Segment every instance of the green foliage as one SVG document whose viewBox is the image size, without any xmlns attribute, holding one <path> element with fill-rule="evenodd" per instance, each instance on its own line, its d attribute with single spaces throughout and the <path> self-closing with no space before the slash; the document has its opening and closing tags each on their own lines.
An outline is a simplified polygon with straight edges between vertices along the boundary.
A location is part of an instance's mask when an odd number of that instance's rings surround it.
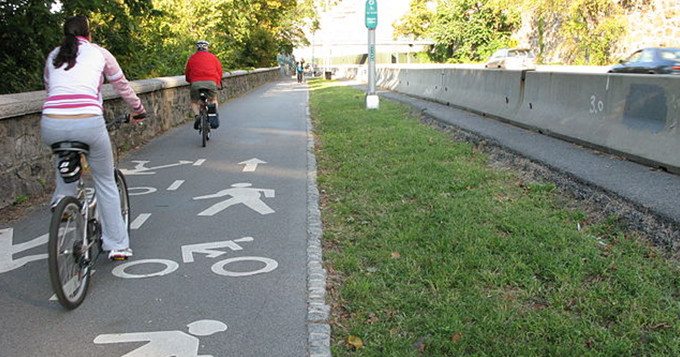
<svg viewBox="0 0 680 357">
<path fill-rule="evenodd" d="M 0 94 L 40 89 L 42 81 L 42 69 L 44 65 L 44 59 L 49 52 L 60 39 L 61 30 L 59 26 L 59 19 L 52 15 L 49 11 L 53 1 L 49 0 L 3 0 L 0 4 L 0 72 L 3 76 L 0 86 Z"/>
<path fill-rule="evenodd" d="M 512 31 L 519 23 L 518 19 L 510 13 L 491 6 L 490 0 L 443 0 L 439 2 L 433 24 L 428 30 L 429 36 L 435 43 L 432 57 L 440 61 L 455 62 L 473 62 L 483 60 L 500 47 L 506 47 L 509 43 Z"/>
<path fill-rule="evenodd" d="M 569 63 L 603 65 L 611 63 L 611 45 L 624 33 L 625 25 L 620 15 L 621 8 L 612 0 L 574 0 L 570 5 L 567 18 L 563 25 L 564 35 L 565 60 Z"/>
<path fill-rule="evenodd" d="M 534 50 L 540 63 L 544 59 L 557 53 L 564 63 L 602 65 L 611 63 L 613 59 L 610 50 L 625 33 L 626 24 L 623 15 L 627 12 L 643 9 L 649 7 L 652 0 L 440 0 L 434 14 L 427 9 L 428 0 L 412 0 L 410 11 L 394 26 L 396 35 L 417 38 L 428 38 L 434 41 L 431 51 L 431 59 L 440 62 L 474 62 L 483 60 L 498 48 L 516 46 L 518 41 L 512 38 L 512 33 L 520 27 L 522 14 L 529 14 L 536 41 Z"/>
<path fill-rule="evenodd" d="M 393 24 L 394 30 L 394 38 L 403 37 L 414 39 L 424 39 L 426 36 L 434 15 L 435 14 L 428 9 L 427 4 L 430 0 L 412 0 L 408 13 L 400 21 Z"/>
<path fill-rule="evenodd" d="M 46 55 L 61 42 L 63 21 L 69 16 L 79 14 L 89 17 L 94 42 L 108 49 L 117 59 L 129 79 L 182 75 L 187 59 L 194 51 L 194 43 L 201 38 L 211 42 L 211 50 L 222 62 L 225 70 L 276 65 L 277 54 L 290 54 L 295 46 L 308 43 L 301 29 L 305 26 L 314 27 L 318 0 L 207 0 L 197 1 L 175 0 L 61 0 L 61 10 L 50 11 L 57 0 L 3 0 L 0 4 L 0 69 L 4 77 L 0 90 L 0 94 L 42 89 L 42 77 Z M 326 1 L 324 5 L 333 5 Z"/>
</svg>

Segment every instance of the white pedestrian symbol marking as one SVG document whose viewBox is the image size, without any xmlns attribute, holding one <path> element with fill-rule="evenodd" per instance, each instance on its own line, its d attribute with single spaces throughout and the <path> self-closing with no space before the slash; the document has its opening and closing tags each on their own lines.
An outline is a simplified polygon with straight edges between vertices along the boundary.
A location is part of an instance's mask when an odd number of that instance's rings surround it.
<svg viewBox="0 0 680 357">
<path fill-rule="evenodd" d="M 231 188 L 220 191 L 214 194 L 196 197 L 192 198 L 195 200 L 218 198 L 226 196 L 232 196 L 228 199 L 217 203 L 197 215 L 202 216 L 212 216 L 233 205 L 239 204 L 243 204 L 259 213 L 264 215 L 276 212 L 272 209 L 261 200 L 261 194 L 264 194 L 264 197 L 269 198 L 275 197 L 275 190 L 270 189 L 250 188 L 253 185 L 249 183 L 237 183 L 231 185 Z"/>
<path fill-rule="evenodd" d="M 96 337 L 93 342 L 97 344 L 130 343 L 147 342 L 146 344 L 120 357 L 213 357 L 210 355 L 199 355 L 198 352 L 200 344 L 200 340 L 194 336 L 208 336 L 219 332 L 223 332 L 227 330 L 227 325 L 219 321 L 213 320 L 198 320 L 187 325 L 189 334 L 181 331 L 164 331 L 132 333 L 112 334 L 103 334 Z"/>
<path fill-rule="evenodd" d="M 31 255 L 22 257 L 15 260 L 13 259 L 13 255 L 47 243 L 48 239 L 48 234 L 45 234 L 30 241 L 14 245 L 12 244 L 13 238 L 13 228 L 8 228 L 6 229 L 0 229 L 0 273 L 4 273 L 18 268 L 30 262 L 45 259 L 47 259 L 47 254 Z"/>
</svg>

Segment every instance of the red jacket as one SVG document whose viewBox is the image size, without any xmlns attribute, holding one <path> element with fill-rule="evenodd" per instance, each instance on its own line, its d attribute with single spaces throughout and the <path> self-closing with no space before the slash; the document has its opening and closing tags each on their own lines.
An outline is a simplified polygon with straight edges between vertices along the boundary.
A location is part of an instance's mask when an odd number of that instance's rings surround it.
<svg viewBox="0 0 680 357">
<path fill-rule="evenodd" d="M 214 81 L 219 87 L 222 77 L 222 66 L 218 58 L 208 51 L 198 51 L 190 57 L 187 63 L 185 73 L 185 78 L 187 82 L 204 81 Z"/>
</svg>

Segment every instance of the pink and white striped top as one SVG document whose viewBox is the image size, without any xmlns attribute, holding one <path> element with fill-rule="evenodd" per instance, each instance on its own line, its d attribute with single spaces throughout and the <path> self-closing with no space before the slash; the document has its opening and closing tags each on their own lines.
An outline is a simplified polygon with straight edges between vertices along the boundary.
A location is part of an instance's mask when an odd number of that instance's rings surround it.
<svg viewBox="0 0 680 357">
<path fill-rule="evenodd" d="M 53 59 L 59 51 L 59 47 L 55 48 L 48 56 L 45 67 L 44 76 L 44 82 L 48 97 L 44 103 L 42 113 L 53 115 L 77 115 L 84 114 L 103 115 L 103 103 L 101 88 L 105 77 L 131 108 L 135 112 L 141 111 L 143 107 L 142 103 L 129 84 L 114 56 L 107 50 L 95 44 L 90 43 L 85 37 L 78 37 L 80 42 L 75 66 L 66 71 L 67 64 L 63 64 L 60 68 L 54 68 Z"/>
</svg>

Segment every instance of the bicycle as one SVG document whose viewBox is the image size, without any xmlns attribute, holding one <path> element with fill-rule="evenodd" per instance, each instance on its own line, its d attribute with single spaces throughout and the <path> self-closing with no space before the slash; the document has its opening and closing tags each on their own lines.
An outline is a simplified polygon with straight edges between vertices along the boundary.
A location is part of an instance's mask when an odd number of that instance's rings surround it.
<svg viewBox="0 0 680 357">
<path fill-rule="evenodd" d="M 210 139 L 210 133 L 211 129 L 210 120 L 210 114 L 215 115 L 215 113 L 210 113 L 211 109 L 210 106 L 215 104 L 208 104 L 208 93 L 204 90 L 200 90 L 200 96 L 199 123 L 199 133 L 202 137 L 202 147 L 206 147 L 207 143 Z"/>
<path fill-rule="evenodd" d="M 74 309 L 82 303 L 86 295 L 89 284 L 92 268 L 102 251 L 101 223 L 98 216 L 96 196 L 94 187 L 87 187 L 82 172 L 83 163 L 89 152 L 89 145 L 76 141 L 63 141 L 51 145 L 52 150 L 58 157 L 58 168 L 63 179 L 68 183 L 78 181 L 76 195 L 63 197 L 53 210 L 49 229 L 48 250 L 48 265 L 51 284 L 60 304 L 67 309 Z M 129 234 L 130 228 L 130 204 L 127 183 L 120 169 L 114 168 L 114 174 L 121 202 L 121 212 Z M 130 121 L 130 115 L 126 114 L 106 124 L 108 130 Z M 143 120 L 145 114 L 133 118 Z"/>
</svg>

